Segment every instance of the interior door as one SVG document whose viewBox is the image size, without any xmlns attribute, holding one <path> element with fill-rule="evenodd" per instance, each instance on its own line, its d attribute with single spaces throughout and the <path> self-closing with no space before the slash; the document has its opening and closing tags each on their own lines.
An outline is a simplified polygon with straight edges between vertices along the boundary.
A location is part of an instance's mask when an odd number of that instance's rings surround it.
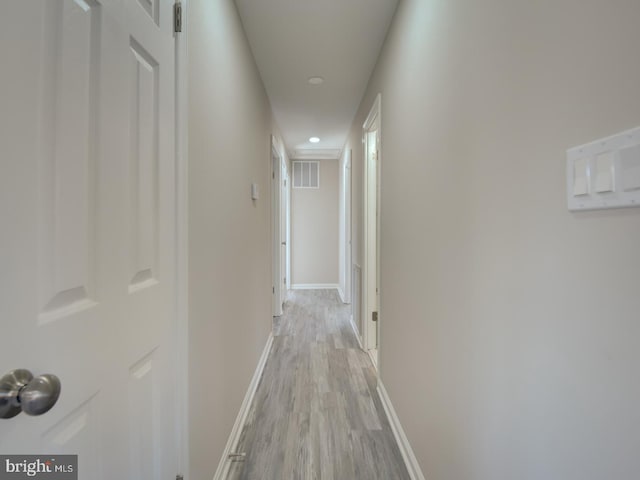
<svg viewBox="0 0 640 480">
<path fill-rule="evenodd" d="M 281 160 L 281 178 L 279 194 L 280 196 L 280 238 L 281 242 L 280 251 L 280 285 L 281 295 L 280 297 L 282 305 L 284 305 L 287 293 L 286 280 L 287 271 L 286 264 L 287 234 L 286 236 L 287 213 L 288 209 L 287 202 L 287 196 L 286 192 L 288 180 L 288 175 L 286 166 L 283 160 Z"/>
<path fill-rule="evenodd" d="M 175 194 L 174 111 L 175 52 L 172 24 L 172 0 L 32 0 L 4 2 L 0 35 L 3 87 L 0 93 L 1 174 L 0 179 L 0 218 L 2 225 L 0 256 L 0 309 L 3 345 L 0 349 L 0 376 L 15 368 L 58 375 L 63 388 L 57 404 L 43 416 L 20 415 L 0 421 L 0 452 L 7 454 L 77 454 L 81 479 L 175 479 L 177 465 L 175 386 L 176 350 L 172 335 L 175 325 Z"/>
<path fill-rule="evenodd" d="M 282 316 L 282 303 L 283 303 L 281 286 L 282 282 L 281 265 L 281 250 L 282 252 L 281 239 L 281 171 L 280 158 L 276 152 L 272 137 L 272 153 L 271 157 L 272 171 L 271 196 L 271 218 L 272 240 L 272 312 L 273 316 Z"/>
</svg>

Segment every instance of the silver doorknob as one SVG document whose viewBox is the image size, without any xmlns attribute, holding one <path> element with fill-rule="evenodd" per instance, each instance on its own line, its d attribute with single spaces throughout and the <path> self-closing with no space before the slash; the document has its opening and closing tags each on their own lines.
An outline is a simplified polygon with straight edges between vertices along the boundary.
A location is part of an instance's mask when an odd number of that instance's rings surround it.
<svg viewBox="0 0 640 480">
<path fill-rule="evenodd" d="M 43 414 L 50 410 L 58 400 L 61 390 L 61 383 L 57 376 L 50 374 L 44 374 L 34 378 L 30 371 L 23 369 L 18 369 L 12 371 L 0 378 L 0 418 L 11 418 L 22 412 L 34 416 Z"/>
</svg>

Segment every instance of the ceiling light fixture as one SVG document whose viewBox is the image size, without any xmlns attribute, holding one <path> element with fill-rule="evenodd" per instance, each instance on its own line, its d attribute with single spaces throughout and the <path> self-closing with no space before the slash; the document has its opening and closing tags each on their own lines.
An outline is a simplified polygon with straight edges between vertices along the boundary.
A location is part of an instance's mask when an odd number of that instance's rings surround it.
<svg viewBox="0 0 640 480">
<path fill-rule="evenodd" d="M 314 85 L 319 85 L 323 83 L 324 82 L 324 78 L 319 76 L 313 76 L 315 77 L 311 77 L 308 79 L 308 83 Z"/>
<path fill-rule="evenodd" d="M 309 140 L 311 143 L 316 143 L 320 142 L 320 138 L 316 137 L 310 137 Z"/>
</svg>

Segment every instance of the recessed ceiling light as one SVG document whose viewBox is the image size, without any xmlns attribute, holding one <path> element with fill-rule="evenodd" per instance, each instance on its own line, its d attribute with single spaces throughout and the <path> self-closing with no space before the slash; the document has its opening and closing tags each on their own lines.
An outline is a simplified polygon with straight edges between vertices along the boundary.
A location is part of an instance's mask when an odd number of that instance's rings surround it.
<svg viewBox="0 0 640 480">
<path fill-rule="evenodd" d="M 309 140 L 311 143 L 316 143 L 320 142 L 320 138 L 316 137 L 310 137 Z"/>
<path fill-rule="evenodd" d="M 318 85 L 323 83 L 324 82 L 324 78 L 319 76 L 313 76 L 315 77 L 310 77 L 307 82 L 313 85 Z"/>
</svg>

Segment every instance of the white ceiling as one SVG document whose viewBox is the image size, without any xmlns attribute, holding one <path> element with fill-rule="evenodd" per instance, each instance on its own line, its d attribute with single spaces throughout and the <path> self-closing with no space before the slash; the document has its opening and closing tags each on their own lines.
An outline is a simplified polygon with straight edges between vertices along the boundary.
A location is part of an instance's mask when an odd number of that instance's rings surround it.
<svg viewBox="0 0 640 480">
<path fill-rule="evenodd" d="M 235 0 L 260 73 L 269 97 L 275 118 L 281 130 L 289 154 L 293 159 L 306 156 L 295 151 L 307 151 L 321 157 L 326 155 L 318 150 L 327 150 L 326 157 L 335 158 L 344 146 L 348 132 L 376 61 L 397 4 L 397 0 Z M 313 76 L 322 76 L 326 80 L 320 85 L 310 85 L 307 79 Z M 307 140 L 313 136 L 320 137 L 320 143 L 312 144 Z"/>
</svg>

